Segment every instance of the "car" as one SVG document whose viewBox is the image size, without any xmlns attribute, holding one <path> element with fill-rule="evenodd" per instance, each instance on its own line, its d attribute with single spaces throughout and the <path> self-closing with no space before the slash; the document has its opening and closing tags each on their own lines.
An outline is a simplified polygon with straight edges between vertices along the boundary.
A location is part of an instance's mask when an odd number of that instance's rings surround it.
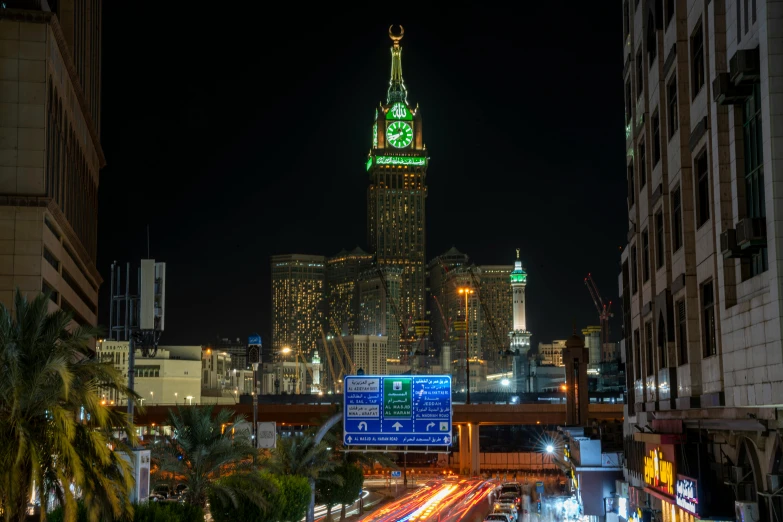
<svg viewBox="0 0 783 522">
<path fill-rule="evenodd" d="M 503 514 L 507 515 L 512 522 L 516 522 L 518 518 L 518 513 L 516 509 L 512 505 L 508 504 L 496 504 L 493 510 L 493 514 Z"/>
<path fill-rule="evenodd" d="M 517 482 L 508 482 L 501 485 L 501 494 L 509 492 L 516 492 L 520 496 L 522 495 L 523 489 L 521 484 Z"/>
<path fill-rule="evenodd" d="M 513 504 L 518 510 L 521 506 L 522 498 L 518 493 L 514 492 L 501 492 L 501 493 L 495 502 L 500 503 L 506 503 Z"/>
<path fill-rule="evenodd" d="M 509 514 L 503 513 L 493 513 L 486 516 L 483 522 L 513 522 Z"/>
</svg>

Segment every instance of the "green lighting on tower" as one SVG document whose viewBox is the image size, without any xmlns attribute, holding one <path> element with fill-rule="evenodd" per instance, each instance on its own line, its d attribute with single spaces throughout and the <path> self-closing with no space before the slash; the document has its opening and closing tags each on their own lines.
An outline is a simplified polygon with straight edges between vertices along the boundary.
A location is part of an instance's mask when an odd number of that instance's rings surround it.
<svg viewBox="0 0 783 522">
<path fill-rule="evenodd" d="M 405 104 L 401 102 L 397 102 L 392 105 L 392 107 L 387 111 L 386 116 L 386 120 L 413 120 L 413 115 Z"/>
</svg>

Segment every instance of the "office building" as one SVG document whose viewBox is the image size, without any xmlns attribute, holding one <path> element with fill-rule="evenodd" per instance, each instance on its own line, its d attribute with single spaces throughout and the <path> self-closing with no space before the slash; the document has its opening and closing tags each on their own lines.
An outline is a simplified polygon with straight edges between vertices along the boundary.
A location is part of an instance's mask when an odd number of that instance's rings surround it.
<svg viewBox="0 0 783 522">
<path fill-rule="evenodd" d="M 388 266 L 380 268 L 367 270 L 360 275 L 360 335 L 383 336 L 387 338 L 387 358 L 399 362 L 400 358 L 400 319 L 399 305 L 403 271 L 401 268 Z"/>
<path fill-rule="evenodd" d="M 387 337 L 380 335 L 356 335 L 354 336 L 346 336 L 341 339 L 352 358 L 352 362 L 357 371 L 362 370 L 365 375 L 387 375 Z"/>
<path fill-rule="evenodd" d="M 309 359 L 315 347 L 316 341 L 319 337 L 324 316 L 325 260 L 323 256 L 293 254 L 272 256 L 271 261 L 272 285 L 272 352 L 278 356 L 284 348 L 299 351 Z"/>
<path fill-rule="evenodd" d="M 628 197 L 628 244 L 623 253 L 619 285 L 623 302 L 625 359 L 628 388 L 626 420 L 626 478 L 630 484 L 628 512 L 662 512 L 664 522 L 700 518 L 736 517 L 775 521 L 783 510 L 783 451 L 777 419 L 783 390 L 783 360 L 780 263 L 783 256 L 778 180 L 783 162 L 783 48 L 783 12 L 780 2 L 735 0 L 646 2 L 623 0 L 623 45 Z"/>
<path fill-rule="evenodd" d="M 329 331 L 333 331 L 337 335 L 353 335 L 359 333 L 359 276 L 362 271 L 370 267 L 374 258 L 357 246 L 353 251 L 349 252 L 345 250 L 326 260 L 325 274 L 326 280 L 326 300 L 328 312 L 328 324 L 324 327 Z"/>
<path fill-rule="evenodd" d="M 72 312 L 76 323 L 96 325 L 98 290 L 102 280 L 96 268 L 99 171 L 105 164 L 100 137 L 102 4 L 101 0 L 45 2 L 6 0 L 0 9 L 0 164 L 0 302 L 12 308 L 15 288 L 29 295 L 50 291 L 52 306 Z"/>
<path fill-rule="evenodd" d="M 560 367 L 564 366 L 562 356 L 562 352 L 565 347 L 566 340 L 555 340 L 550 343 L 539 343 L 538 345 L 539 365 L 554 366 Z"/>
<path fill-rule="evenodd" d="M 512 289 L 509 283 L 511 274 L 514 269 L 513 265 L 484 265 L 479 268 L 480 275 L 479 294 L 482 308 L 480 330 L 483 357 L 487 362 L 492 372 L 502 372 L 510 370 L 510 364 L 507 354 L 510 347 L 510 339 L 508 334 L 512 329 Z"/>
<path fill-rule="evenodd" d="M 434 258 L 428 263 L 427 272 L 428 287 L 432 302 L 429 303 L 431 320 L 431 333 L 435 355 L 441 355 L 442 346 L 446 344 L 453 345 L 450 341 L 453 335 L 454 319 L 448 309 L 446 296 L 448 287 L 446 280 L 449 271 L 457 267 L 467 266 L 469 262 L 469 257 L 453 247 L 446 252 Z"/>
</svg>

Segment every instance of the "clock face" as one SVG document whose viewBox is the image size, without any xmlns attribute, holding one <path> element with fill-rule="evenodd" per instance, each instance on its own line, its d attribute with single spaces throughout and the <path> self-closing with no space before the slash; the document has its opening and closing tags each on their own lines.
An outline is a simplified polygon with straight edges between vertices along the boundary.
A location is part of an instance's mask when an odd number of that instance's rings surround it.
<svg viewBox="0 0 783 522">
<path fill-rule="evenodd" d="M 401 121 L 396 121 L 387 126 L 386 135 L 387 141 L 393 146 L 397 148 L 403 148 L 408 146 L 411 144 L 413 137 L 412 127 L 408 123 Z"/>
</svg>

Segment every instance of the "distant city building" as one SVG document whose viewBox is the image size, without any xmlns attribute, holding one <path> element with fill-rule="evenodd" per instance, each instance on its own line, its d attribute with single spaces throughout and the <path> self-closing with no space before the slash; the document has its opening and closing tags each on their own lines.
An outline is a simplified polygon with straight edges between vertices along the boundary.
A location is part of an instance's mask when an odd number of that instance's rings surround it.
<svg viewBox="0 0 783 522">
<path fill-rule="evenodd" d="M 507 333 L 512 330 L 513 318 L 513 298 L 512 289 L 509 283 L 511 274 L 514 269 L 513 265 L 484 265 L 479 268 L 480 276 L 479 295 L 481 302 L 481 321 L 480 332 L 483 357 L 488 363 L 490 372 L 505 372 L 510 370 L 510 364 L 506 353 L 510 347 L 510 339 Z"/>
<path fill-rule="evenodd" d="M 240 338 L 224 338 L 218 337 L 215 342 L 208 346 L 214 350 L 221 352 L 227 352 L 231 358 L 231 369 L 243 370 L 250 368 L 247 357 L 248 351 L 248 345 Z"/>
<path fill-rule="evenodd" d="M 0 240 L 0 301 L 10 309 L 13 305 L 13 293 L 17 288 L 28 295 L 48 291 L 53 305 L 72 313 L 76 324 L 97 325 L 98 291 L 102 279 L 96 267 L 99 172 L 106 162 L 100 142 L 101 104 L 101 78 L 102 2 L 54 2 L 5 0 L 0 9 L 0 39 L 2 43 L 2 89 L 0 115 Z"/>
<path fill-rule="evenodd" d="M 232 368 L 231 359 L 231 355 L 227 352 L 205 347 L 202 351 L 202 388 L 206 390 L 222 390 L 231 388 L 231 372 Z"/>
<path fill-rule="evenodd" d="M 641 2 L 623 0 L 622 55 L 625 100 L 627 196 L 627 244 L 621 256 L 620 292 L 622 296 L 627 394 L 625 421 L 625 474 L 630 486 L 630 497 L 644 510 L 672 519 L 778 520 L 782 511 L 783 447 L 781 443 L 780 406 L 783 395 L 783 304 L 781 300 L 783 249 L 780 178 L 783 171 L 783 54 L 783 7 L 779 1 Z"/>
<path fill-rule="evenodd" d="M 278 361 L 270 363 L 264 363 L 262 367 L 261 388 L 261 394 L 306 394 L 313 393 L 312 378 L 308 380 L 308 373 L 314 369 L 312 363 L 298 363 L 294 361 Z"/>
<path fill-rule="evenodd" d="M 398 314 L 404 313 L 399 308 L 403 269 L 396 267 L 387 266 L 376 269 L 371 269 L 362 273 L 360 279 L 360 335 L 383 336 L 387 337 L 387 355 L 388 359 L 400 362 L 400 331 L 398 319 Z"/>
<path fill-rule="evenodd" d="M 134 385 L 134 390 L 143 400 L 143 405 L 156 404 L 201 404 L 201 346 L 160 346 L 153 357 L 142 357 L 142 350 L 136 350 Z M 128 375 L 128 363 L 129 345 L 128 341 L 99 340 L 96 345 L 97 356 L 103 361 L 112 363 L 124 376 Z M 106 389 L 101 396 L 110 404 L 126 404 L 126 397 Z"/>
<path fill-rule="evenodd" d="M 353 335 L 359 333 L 360 321 L 359 278 L 360 273 L 371 266 L 373 261 L 373 256 L 356 247 L 353 251 L 349 252 L 345 250 L 326 260 L 326 299 L 328 314 L 326 331 L 333 331 L 337 335 Z M 334 331 L 334 324 L 336 324 L 339 331 Z"/>
<path fill-rule="evenodd" d="M 356 370 L 363 370 L 365 375 L 387 375 L 387 344 L 388 340 L 386 336 L 378 335 L 356 335 L 354 336 L 346 336 L 342 338 L 350 354 Z"/>
<path fill-rule="evenodd" d="M 608 343 L 604 343 L 602 347 L 602 361 L 607 362 L 616 360 L 620 358 L 619 343 L 615 342 L 610 342 Z"/>
<path fill-rule="evenodd" d="M 434 258 L 428 263 L 427 274 L 429 291 L 432 299 L 429 304 L 431 321 L 431 333 L 435 355 L 440 355 L 443 344 L 449 339 L 453 333 L 454 319 L 448 306 L 446 294 L 448 286 L 446 282 L 448 273 L 455 268 L 469 265 L 469 259 L 467 255 L 459 252 L 454 246 L 446 252 Z M 446 331 L 446 322 L 448 322 L 450 331 Z"/>
<path fill-rule="evenodd" d="M 539 342 L 538 347 L 538 352 L 540 359 L 540 365 L 547 365 L 559 367 L 564 366 L 562 355 L 562 351 L 565 347 L 566 340 L 555 340 L 550 343 L 543 343 Z"/>
<path fill-rule="evenodd" d="M 367 163 L 369 177 L 367 219 L 369 248 L 380 267 L 397 266 L 402 269 L 399 309 L 401 316 L 413 320 L 425 319 L 425 223 L 426 175 L 429 156 L 424 144 L 421 113 L 418 106 L 408 104 L 407 91 L 402 75 L 400 36 L 390 34 L 393 44 L 391 49 L 392 59 L 391 78 L 385 104 L 378 105 L 372 128 L 372 141 Z"/>
<path fill-rule="evenodd" d="M 484 361 L 481 341 L 482 309 L 480 303 L 480 291 L 479 284 L 480 270 L 473 266 L 462 266 L 453 268 L 446 273 L 444 280 L 444 309 L 451 322 L 454 332 L 451 347 L 452 358 L 457 362 L 453 367 L 456 376 L 455 383 L 464 387 L 466 374 L 466 352 L 471 360 L 471 374 L 474 374 L 473 361 Z M 466 304 L 466 294 L 459 291 L 468 291 Z M 475 384 L 471 382 L 472 392 Z"/>
<path fill-rule="evenodd" d="M 588 350 L 590 359 L 589 364 L 593 367 L 597 366 L 602 361 L 602 352 L 603 348 L 602 343 L 602 330 L 601 326 L 589 326 L 581 330 L 584 337 L 585 346 Z"/>
<path fill-rule="evenodd" d="M 282 349 L 287 347 L 293 350 L 300 350 L 309 359 L 320 335 L 320 329 L 324 317 L 325 261 L 324 256 L 289 254 L 272 256 L 271 261 L 272 287 L 272 352 L 279 355 Z"/>
</svg>

